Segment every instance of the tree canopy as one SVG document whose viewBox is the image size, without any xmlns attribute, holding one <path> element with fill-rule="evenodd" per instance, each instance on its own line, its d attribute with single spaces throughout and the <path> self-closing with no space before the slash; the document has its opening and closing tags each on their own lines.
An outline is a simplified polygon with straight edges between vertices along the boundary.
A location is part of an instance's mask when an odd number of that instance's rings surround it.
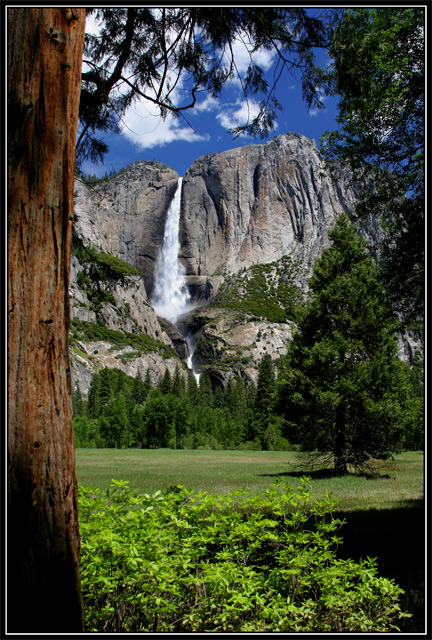
<svg viewBox="0 0 432 640">
<path fill-rule="evenodd" d="M 326 133 L 322 138 L 321 151 L 332 166 L 348 165 L 351 169 L 354 183 L 362 187 L 360 203 L 357 209 L 358 214 L 373 213 L 379 217 L 387 234 L 381 247 L 380 268 L 395 309 L 410 320 L 422 317 L 424 312 L 424 133 L 425 83 L 424 8 L 379 7 L 374 9 L 358 8 L 345 11 L 343 19 L 334 31 L 329 52 L 332 63 L 323 74 L 322 80 L 327 92 L 339 96 L 338 115 L 338 130 Z"/>
</svg>

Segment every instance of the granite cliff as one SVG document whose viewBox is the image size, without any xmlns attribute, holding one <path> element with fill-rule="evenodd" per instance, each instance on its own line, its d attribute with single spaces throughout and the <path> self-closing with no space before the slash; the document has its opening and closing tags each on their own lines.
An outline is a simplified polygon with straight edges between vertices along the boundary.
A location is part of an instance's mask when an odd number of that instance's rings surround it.
<svg viewBox="0 0 432 640">
<path fill-rule="evenodd" d="M 157 317 L 151 303 L 157 259 L 161 249 L 168 208 L 177 187 L 178 176 L 175 171 L 157 162 L 136 162 L 113 179 L 90 188 L 77 180 L 75 194 L 75 248 L 71 274 L 72 368 L 74 380 L 85 395 L 93 371 L 99 367 L 116 366 L 131 375 L 150 369 L 153 380 L 157 380 L 168 367 L 172 374 L 177 366 L 188 376 L 185 360 L 188 350 L 183 334 L 195 348 L 194 364 L 202 371 L 208 371 L 214 383 L 224 385 L 231 374 L 241 375 L 246 382 L 257 380 L 257 367 L 263 354 L 269 352 L 274 360 L 283 354 L 294 325 L 288 309 L 307 289 L 307 280 L 316 259 L 328 244 L 327 234 L 341 210 L 352 214 L 356 194 L 342 177 L 335 185 L 326 170 L 313 141 L 299 134 L 284 134 L 265 144 L 255 144 L 196 159 L 183 178 L 180 215 L 180 260 L 195 309 L 174 325 Z M 361 231 L 371 243 L 379 231 L 373 220 L 368 220 Z M 92 258 L 87 258 L 83 247 L 93 248 Z M 119 261 L 108 268 L 109 255 Z M 250 291 L 259 291 L 259 305 Z M 127 265 L 137 271 L 128 273 Z"/>
</svg>

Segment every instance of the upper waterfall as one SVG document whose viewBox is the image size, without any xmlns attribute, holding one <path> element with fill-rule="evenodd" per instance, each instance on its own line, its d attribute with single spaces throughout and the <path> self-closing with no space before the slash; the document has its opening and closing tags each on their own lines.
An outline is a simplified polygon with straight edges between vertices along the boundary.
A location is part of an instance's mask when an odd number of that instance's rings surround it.
<svg viewBox="0 0 432 640">
<path fill-rule="evenodd" d="M 156 265 L 154 289 L 151 300 L 153 306 L 157 314 L 175 323 L 178 316 L 187 311 L 190 297 L 185 279 L 185 270 L 178 259 L 180 246 L 179 239 L 180 207 L 181 200 L 182 178 L 179 178 L 177 188 L 168 210 L 164 234 L 163 245 Z"/>
</svg>

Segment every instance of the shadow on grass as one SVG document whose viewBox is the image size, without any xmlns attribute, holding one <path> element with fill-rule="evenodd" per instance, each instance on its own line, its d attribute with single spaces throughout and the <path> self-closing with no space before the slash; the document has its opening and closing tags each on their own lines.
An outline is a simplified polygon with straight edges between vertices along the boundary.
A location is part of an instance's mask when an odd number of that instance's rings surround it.
<svg viewBox="0 0 432 640">
<path fill-rule="evenodd" d="M 339 533 L 343 540 L 337 551 L 337 557 L 344 559 L 351 558 L 357 561 L 369 557 L 377 558 L 378 574 L 394 580 L 406 592 L 401 598 L 401 610 L 414 614 L 412 617 L 401 622 L 401 631 L 406 633 L 425 632 L 425 513 L 423 500 L 409 500 L 400 507 L 389 509 L 375 509 L 333 513 L 334 517 L 346 520 Z"/>
<path fill-rule="evenodd" d="M 306 476 L 310 477 L 312 479 L 319 479 L 330 478 L 334 477 L 333 469 L 325 469 L 313 470 L 305 469 L 303 470 L 294 471 L 290 471 L 275 473 L 267 473 L 257 474 L 258 476 L 265 477 L 281 478 L 286 477 L 300 478 Z"/>
</svg>

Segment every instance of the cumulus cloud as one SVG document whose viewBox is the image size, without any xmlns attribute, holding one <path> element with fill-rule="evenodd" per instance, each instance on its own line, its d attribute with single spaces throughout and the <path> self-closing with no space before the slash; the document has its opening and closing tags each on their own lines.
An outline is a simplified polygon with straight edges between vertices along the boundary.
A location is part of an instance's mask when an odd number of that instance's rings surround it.
<svg viewBox="0 0 432 640">
<path fill-rule="evenodd" d="M 208 139 L 208 135 L 201 135 L 197 133 L 189 126 L 182 124 L 181 120 L 176 119 L 169 115 L 167 116 L 166 120 L 162 120 L 158 114 L 153 104 L 149 101 L 141 100 L 128 109 L 124 115 L 120 124 L 120 128 L 123 135 L 131 142 L 141 149 L 148 149 L 157 146 L 168 144 L 175 141 L 194 142 Z"/>
</svg>

